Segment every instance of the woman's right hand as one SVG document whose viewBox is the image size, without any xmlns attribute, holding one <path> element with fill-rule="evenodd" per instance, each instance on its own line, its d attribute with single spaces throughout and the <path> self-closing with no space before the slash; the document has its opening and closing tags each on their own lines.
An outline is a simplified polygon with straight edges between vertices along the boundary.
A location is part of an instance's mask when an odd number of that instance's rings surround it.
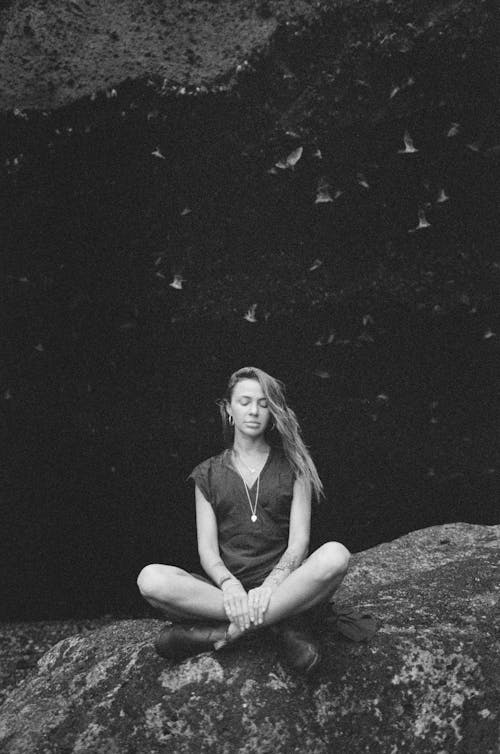
<svg viewBox="0 0 500 754">
<path fill-rule="evenodd" d="M 249 614 L 247 593 L 241 583 L 236 579 L 232 579 L 223 583 L 221 588 L 223 593 L 224 607 L 228 620 L 236 625 L 242 631 L 247 630 L 250 626 L 250 618 Z"/>
</svg>

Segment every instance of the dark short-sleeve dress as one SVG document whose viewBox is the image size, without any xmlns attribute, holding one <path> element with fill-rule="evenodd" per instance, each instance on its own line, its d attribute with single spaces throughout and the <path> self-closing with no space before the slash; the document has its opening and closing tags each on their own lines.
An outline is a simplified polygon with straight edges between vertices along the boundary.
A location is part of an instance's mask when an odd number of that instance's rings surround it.
<svg viewBox="0 0 500 754">
<path fill-rule="evenodd" d="M 273 446 L 260 475 L 259 494 L 255 523 L 251 519 L 251 512 L 243 481 L 239 473 L 232 463 L 230 449 L 200 463 L 189 475 L 213 507 L 217 521 L 220 553 L 223 561 L 232 574 L 238 578 L 246 589 L 258 587 L 277 563 L 288 546 L 289 521 L 295 475 L 282 449 Z M 257 481 L 249 490 L 253 504 L 257 489 Z"/>
</svg>

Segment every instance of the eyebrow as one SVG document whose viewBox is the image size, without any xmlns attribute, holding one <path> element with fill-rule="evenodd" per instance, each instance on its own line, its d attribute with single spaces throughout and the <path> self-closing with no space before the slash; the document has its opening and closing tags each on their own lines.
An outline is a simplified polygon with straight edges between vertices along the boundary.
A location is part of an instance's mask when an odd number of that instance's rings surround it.
<svg viewBox="0 0 500 754">
<path fill-rule="evenodd" d="M 250 398 L 250 399 L 254 396 L 244 395 L 240 395 L 239 398 Z M 266 396 L 261 396 L 261 397 L 256 400 L 267 400 Z"/>
</svg>

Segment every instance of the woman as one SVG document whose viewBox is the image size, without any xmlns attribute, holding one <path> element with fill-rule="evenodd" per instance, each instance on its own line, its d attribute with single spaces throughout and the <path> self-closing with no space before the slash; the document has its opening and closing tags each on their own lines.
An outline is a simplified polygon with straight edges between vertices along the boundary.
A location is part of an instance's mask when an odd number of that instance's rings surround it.
<svg viewBox="0 0 500 754">
<path fill-rule="evenodd" d="M 323 493 L 322 485 L 313 462 L 301 438 L 296 416 L 286 403 L 283 383 L 259 369 L 247 366 L 231 375 L 225 398 L 219 402 L 227 449 L 197 466 L 189 476 L 195 483 L 197 539 L 201 565 L 208 578 L 189 573 L 175 566 L 154 564 L 146 566 L 138 576 L 140 594 L 153 606 L 160 609 L 174 624 L 165 626 L 156 642 L 157 651 L 163 656 L 176 659 L 227 645 L 252 630 L 270 627 L 279 638 L 286 660 L 295 670 L 307 673 L 319 663 L 320 650 L 302 614 L 330 598 L 340 584 L 347 570 L 349 553 L 341 543 L 328 542 L 309 555 L 309 547 L 312 494 L 318 500 Z"/>
</svg>

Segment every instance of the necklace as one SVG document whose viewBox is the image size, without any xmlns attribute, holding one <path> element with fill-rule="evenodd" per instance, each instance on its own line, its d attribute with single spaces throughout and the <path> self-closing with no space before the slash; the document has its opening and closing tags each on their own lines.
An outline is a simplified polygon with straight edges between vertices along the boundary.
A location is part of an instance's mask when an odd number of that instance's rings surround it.
<svg viewBox="0 0 500 754">
<path fill-rule="evenodd" d="M 255 500 L 253 507 L 252 504 L 250 495 L 249 490 L 245 481 L 242 476 L 242 481 L 243 481 L 249 504 L 251 512 L 251 522 L 257 522 L 257 517 L 256 513 L 259 495 L 260 473 L 257 478 L 257 488 Z"/>
<path fill-rule="evenodd" d="M 259 495 L 260 477 L 260 473 L 258 474 L 257 479 L 257 488 L 256 492 L 255 501 L 253 505 L 251 499 L 249 489 L 239 469 L 237 470 L 243 482 L 248 501 L 250 507 L 251 515 L 251 520 L 253 523 L 257 521 L 257 517 L 256 513 L 258 502 Z"/>
<path fill-rule="evenodd" d="M 237 453 L 233 448 L 233 454 L 251 473 L 255 473 L 257 472 L 257 468 L 252 467 L 247 464 L 240 455 L 241 454 Z"/>
<path fill-rule="evenodd" d="M 243 464 L 251 473 L 254 473 L 258 470 L 255 468 L 253 468 L 248 465 L 240 456 L 239 459 Z"/>
</svg>

